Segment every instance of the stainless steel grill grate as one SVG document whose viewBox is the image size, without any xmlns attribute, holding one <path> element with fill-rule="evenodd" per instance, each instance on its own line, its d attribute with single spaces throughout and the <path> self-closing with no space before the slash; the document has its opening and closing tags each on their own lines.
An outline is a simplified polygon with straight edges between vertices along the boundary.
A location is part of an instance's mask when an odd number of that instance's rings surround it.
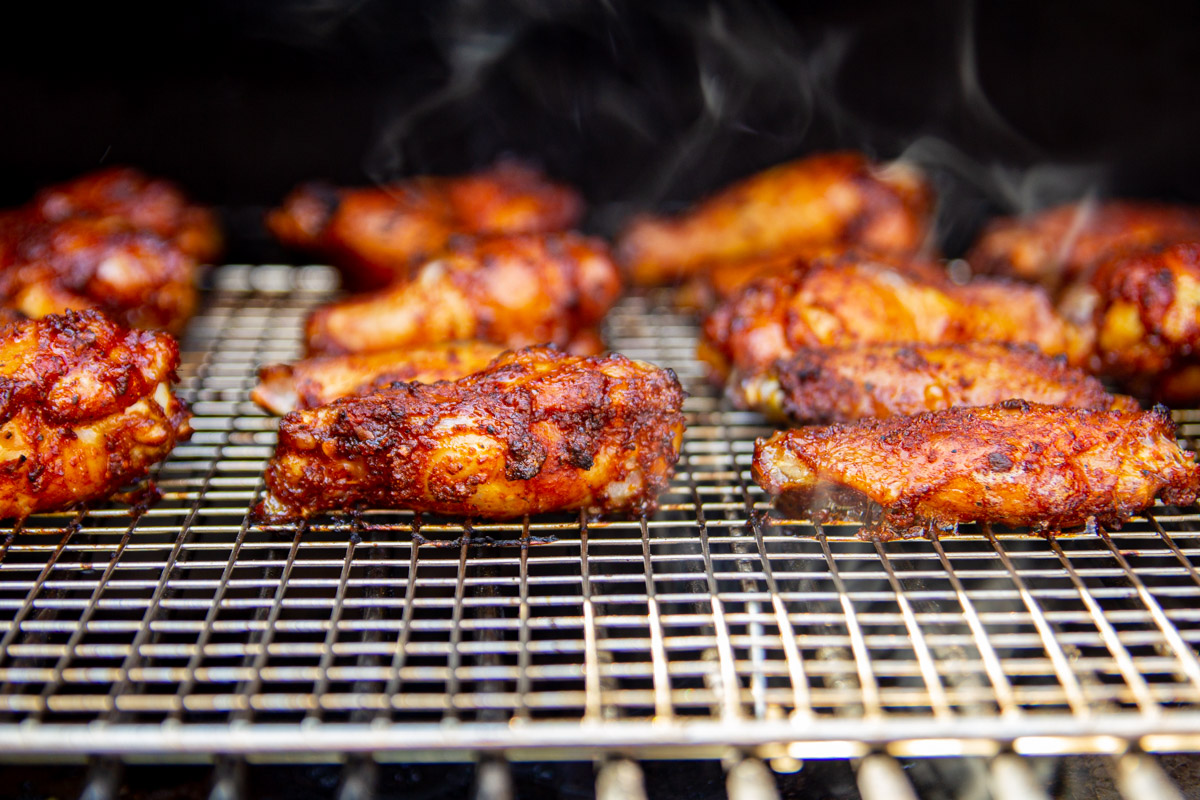
<svg viewBox="0 0 1200 800">
<path fill-rule="evenodd" d="M 140 754 L 400 752 L 408 759 L 499 748 L 518 758 L 578 757 L 607 749 L 637 747 L 642 755 L 713 756 L 737 746 L 799 757 L 860 755 L 881 744 L 897 755 L 990 754 L 1010 744 L 1018 753 L 1121 752 L 1132 742 L 1149 751 L 1200 750 L 1200 511 L 1159 507 L 1115 533 L 1045 540 L 970 528 L 957 538 L 876 543 L 857 541 L 855 525 L 780 519 L 748 476 L 754 437 L 769 430 L 756 415 L 729 410 L 693 360 L 695 325 L 654 294 L 631 296 L 612 314 L 608 339 L 617 351 L 675 368 L 692 393 L 683 459 L 660 513 L 652 520 L 591 522 L 568 516 L 510 525 L 461 523 L 387 511 L 266 529 L 247 521 L 273 447 L 275 422 L 247 400 L 258 364 L 296 357 L 302 316 L 334 290 L 335 276 L 325 268 L 224 267 L 216 273 L 208 305 L 186 339 L 181 393 L 194 405 L 196 434 L 155 475 L 164 497 L 141 513 L 113 503 L 84 513 L 38 516 L 0 543 L 0 754 Z M 1182 437 L 1200 435 L 1200 412 L 1180 413 Z"/>
</svg>

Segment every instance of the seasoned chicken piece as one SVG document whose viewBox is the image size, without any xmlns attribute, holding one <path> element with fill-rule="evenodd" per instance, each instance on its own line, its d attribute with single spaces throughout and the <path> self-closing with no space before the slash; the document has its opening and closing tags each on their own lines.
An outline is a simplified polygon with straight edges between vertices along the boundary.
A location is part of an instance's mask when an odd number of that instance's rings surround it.
<svg viewBox="0 0 1200 800">
<path fill-rule="evenodd" d="M 293 412 L 281 420 L 277 450 L 265 473 L 268 493 L 257 513 L 266 520 L 289 520 L 318 512 L 366 506 L 501 519 L 552 511 L 649 513 L 667 486 L 680 449 L 685 422 L 681 410 L 684 394 L 673 372 L 619 356 L 575 357 L 547 348 L 530 348 L 501 356 L 487 369 L 452 383 L 405 383 L 364 396 L 345 398 L 319 408 Z"/>
<path fill-rule="evenodd" d="M 104 498 L 129 482 L 145 475 L 151 465 L 165 457 L 179 440 L 190 435 L 188 410 L 171 394 L 170 385 L 179 362 L 177 344 L 168 334 L 127 330 L 95 311 L 50 316 L 40 321 L 10 319 L 0 330 L 0 518 L 23 518 L 32 513 L 63 509 L 81 502 Z"/>
<path fill-rule="evenodd" d="M 393 383 L 413 381 L 423 383 L 458 379 L 482 370 L 504 351 L 504 347 L 486 342 L 467 341 L 365 354 L 314 357 L 291 364 L 276 364 L 261 368 L 258 374 L 259 382 L 251 394 L 252 399 L 267 411 L 282 415 L 297 409 L 315 408 L 345 396 L 366 394 Z"/>
<path fill-rule="evenodd" d="M 1041 288 L 1017 284 L 979 281 L 964 287 L 921 281 L 875 263 L 861 261 L 819 265 L 801 274 L 760 280 L 714 310 L 706 320 L 699 355 L 721 376 L 732 366 L 749 375 L 802 348 L 878 343 L 946 344 L 973 341 L 995 341 L 1033 344 L 1049 355 L 1065 354 L 1073 365 L 1083 362 L 1090 345 L 1087 334 L 1058 317 Z"/>
<path fill-rule="evenodd" d="M 349 282 L 356 288 L 378 288 L 407 277 L 415 266 L 446 249 L 455 235 L 482 236 L 563 231 L 576 226 L 585 207 L 579 193 L 567 186 L 551 182 L 538 170 L 510 162 L 501 162 L 488 169 L 459 177 L 417 177 L 389 186 L 359 189 L 338 189 L 315 184 L 301 186 L 267 217 L 267 226 L 283 244 L 327 257 L 348 270 Z"/>
<path fill-rule="evenodd" d="M 676 301 L 681 308 L 709 310 L 721 302 L 727 301 L 758 280 L 769 277 L 799 275 L 818 265 L 829 263 L 833 264 L 876 263 L 917 279 L 935 285 L 949 284 L 946 270 L 934 260 L 914 255 L 874 253 L 840 245 L 811 248 L 787 255 L 766 256 L 715 264 L 689 278 L 677 291 Z"/>
<path fill-rule="evenodd" d="M 1057 207 L 1026 217 L 1001 218 L 989 223 L 966 258 L 977 273 L 1006 275 L 1040 283 L 1054 291 L 1086 275 L 1096 261 L 1115 252 L 1137 249 L 1188 239 L 1200 239 L 1200 209 L 1154 203 L 1116 200 L 1098 203 L 1084 202 Z"/>
<path fill-rule="evenodd" d="M 883 534 L 920 534 L 927 523 L 944 526 L 975 521 L 1055 530 L 1090 522 L 1112 526 L 1153 504 L 1157 496 L 1179 506 L 1195 502 L 1200 476 L 1192 455 L 1176 445 L 1174 424 L 1163 406 L 1150 412 L 1074 409 L 1012 401 L 981 408 L 957 408 L 905 417 L 864 420 L 854 424 L 791 430 L 757 441 L 752 470 L 755 479 L 787 514 L 803 515 L 828 503 L 865 507 L 869 501 L 883 506 Z"/>
<path fill-rule="evenodd" d="M 468 240 L 421 267 L 413 281 L 325 306 L 312 313 L 306 325 L 307 341 L 311 353 L 367 352 L 476 338 L 513 347 L 544 343 L 566 345 L 578 332 L 596 325 L 619 296 L 621 287 L 618 273 L 602 241 L 573 234 L 543 234 Z"/>
<path fill-rule="evenodd" d="M 774 419 L 808 423 L 848 422 L 866 418 L 910 415 L 960 406 L 986 406 L 1014 399 L 1064 407 L 1138 409 L 1132 398 L 1107 394 L 1100 382 L 1078 369 L 1067 366 L 1063 359 L 1048 357 L 1032 346 L 987 342 L 973 342 L 942 345 L 900 344 L 871 344 L 821 348 L 802 348 L 763 372 L 733 377 L 730 393 L 741 407 L 755 409 Z"/>
<path fill-rule="evenodd" d="M 1122 379 L 1144 380 L 1195 358 L 1200 345 L 1200 241 L 1183 243 L 1112 256 L 1096 263 L 1089 279 L 1078 283 L 1066 291 L 1060 306 L 1068 317 L 1095 326 L 1095 358 L 1091 366 L 1094 371 Z"/>
<path fill-rule="evenodd" d="M 179 332 L 193 313 L 198 301 L 195 260 L 153 233 L 136 229 L 117 217 L 73 217 L 52 224 L 22 225 L 20 235 L 0 247 L 0 302 L 35 319 L 70 309 L 99 308 L 126 325 Z"/>
<path fill-rule="evenodd" d="M 53 223 L 73 218 L 94 218 L 115 217 L 125 221 L 130 228 L 152 233 L 169 242 L 185 254 L 203 263 L 210 262 L 219 255 L 222 244 L 221 234 L 211 210 L 191 203 L 177 186 L 163 179 L 150 177 L 134 169 L 123 167 L 112 167 L 93 172 L 64 183 L 42 190 L 31 203 L 31 210 L 42 220 Z"/>
<path fill-rule="evenodd" d="M 915 253 L 928 240 L 932 192 L 922 176 L 913 167 L 898 163 L 883 166 L 874 164 L 858 153 L 838 153 L 814 156 L 779 165 L 733 184 L 676 217 L 637 217 L 620 238 L 616 252 L 636 285 L 669 284 L 704 270 L 710 264 L 794 252 L 799 248 L 843 244 L 884 252 Z"/>
</svg>

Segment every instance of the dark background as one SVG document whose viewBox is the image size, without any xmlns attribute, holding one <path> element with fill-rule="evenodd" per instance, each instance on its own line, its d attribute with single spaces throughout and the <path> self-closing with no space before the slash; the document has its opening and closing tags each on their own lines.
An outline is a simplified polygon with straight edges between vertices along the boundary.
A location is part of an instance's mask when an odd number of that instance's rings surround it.
<svg viewBox="0 0 1200 800">
<path fill-rule="evenodd" d="M 484 0 L 418 3 L 377 0 L 293 0 L 271 3 L 222 0 L 127 7 L 111 4 L 24 3 L 7 9 L 0 37 L 0 204 L 19 204 L 38 186 L 108 163 L 129 163 L 179 180 L 199 199 L 221 206 L 234 233 L 232 260 L 276 257 L 257 224 L 262 210 L 301 180 L 320 178 L 346 184 L 370 183 L 420 172 L 458 172 L 485 164 L 501 153 L 523 156 L 581 187 L 593 206 L 587 227 L 608 234 L 636 207 L 672 208 L 745 173 L 806 152 L 850 146 L 883 158 L 906 155 L 930 168 L 942 192 L 941 234 L 950 253 L 960 249 L 987 214 L 1030 209 L 1095 191 L 1200 203 L 1200 4 L 1186 2 L 1096 3 L 819 2 L 793 6 L 767 3 Z"/>
</svg>

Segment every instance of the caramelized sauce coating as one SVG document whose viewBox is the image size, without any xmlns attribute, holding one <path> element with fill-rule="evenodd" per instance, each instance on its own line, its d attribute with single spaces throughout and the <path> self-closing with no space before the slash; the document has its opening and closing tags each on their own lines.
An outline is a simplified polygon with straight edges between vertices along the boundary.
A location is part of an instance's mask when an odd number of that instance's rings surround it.
<svg viewBox="0 0 1200 800">
<path fill-rule="evenodd" d="M 478 339 L 512 347 L 549 343 L 565 347 L 580 332 L 595 326 L 621 294 L 620 277 L 603 241 L 574 234 L 532 234 L 465 241 L 421 267 L 413 281 L 322 307 L 310 316 L 306 329 L 310 353 L 336 354 L 421 346 L 457 340 Z"/>
<path fill-rule="evenodd" d="M 345 510 L 360 506 L 409 509 L 443 514 L 503 519 L 545 512 L 584 509 L 591 513 L 648 513 L 668 483 L 680 449 L 685 422 L 681 410 L 684 393 L 672 372 L 616 355 L 576 358 L 548 348 L 531 348 L 502 355 L 488 369 L 454 382 L 400 384 L 360 397 L 348 397 L 318 408 L 293 412 L 281 420 L 278 448 L 266 471 L 268 494 L 257 513 L 266 520 L 289 520 L 326 510 Z"/>
<path fill-rule="evenodd" d="M 1025 217 L 1000 218 L 989 223 L 966 258 L 978 273 L 1006 275 L 1038 283 L 1055 290 L 1087 275 L 1095 261 L 1115 253 L 1170 243 L 1185 239 L 1200 240 L 1200 209 L 1147 202 L 1116 200 L 1098 203 L 1077 203 L 1057 207 Z"/>
<path fill-rule="evenodd" d="M 0 328 L 0 518 L 23 518 L 34 512 L 56 510 L 107 496 L 125 484 L 144 475 L 152 464 L 168 455 L 177 441 L 190 435 L 188 411 L 169 391 L 179 361 L 176 343 L 168 334 L 131 331 L 93 311 L 48 316 L 42 320 L 11 320 Z"/>
<path fill-rule="evenodd" d="M 327 257 L 346 269 L 351 286 L 362 289 L 378 288 L 409 277 L 413 267 L 443 251 L 456 235 L 483 236 L 562 231 L 576 226 L 585 207 L 579 194 L 569 187 L 552 182 L 537 169 L 510 162 L 501 162 L 481 172 L 455 177 L 416 177 L 393 185 L 375 188 L 341 189 L 314 184 L 300 186 L 267 219 L 268 228 L 285 245 Z"/>
<path fill-rule="evenodd" d="M 799 349 L 791 357 L 777 362 L 764 372 L 734 378 L 730 390 L 739 406 L 757 410 L 774 419 L 806 423 L 848 422 L 873 417 L 903 416 L 961 406 L 986 406 L 1014 399 L 1064 407 L 1138 409 L 1132 398 L 1109 395 L 1099 381 L 1060 359 L 1048 357 L 1032 346 L 989 342 L 976 342 L 943 345 L 891 344 Z"/>
<path fill-rule="evenodd" d="M 941 527 L 974 521 L 1054 530 L 1087 524 L 1116 525 L 1154 503 L 1156 496 L 1178 506 L 1193 503 L 1200 485 L 1200 474 L 1191 454 L 1180 449 L 1175 440 L 1175 429 L 1165 407 L 1150 412 L 1062 408 L 1013 401 L 982 408 L 958 408 L 916 415 L 781 432 L 756 443 L 752 470 L 754 478 L 787 514 L 803 515 L 828 503 L 883 507 L 883 535 L 921 532 L 930 523 Z"/>
<path fill-rule="evenodd" d="M 799 275 L 761 279 L 715 309 L 705 320 L 699 356 L 723 376 L 732 366 L 746 373 L 755 373 L 803 348 L 879 343 L 947 344 L 974 341 L 992 341 L 1033 344 L 1049 355 L 1065 354 L 1074 365 L 1084 361 L 1091 346 L 1086 334 L 1059 317 L 1040 287 L 983 280 L 963 287 L 923 281 L 867 260 L 819 265 Z"/>
<path fill-rule="evenodd" d="M 883 252 L 916 253 L 928 240 L 932 193 L 926 181 L 914 168 L 903 164 L 875 165 L 860 154 L 845 152 L 814 156 L 782 164 L 735 183 L 675 217 L 637 217 L 618 240 L 617 253 L 635 285 L 669 284 L 708 269 L 714 264 L 795 252 L 799 248 L 845 245 Z"/>
</svg>

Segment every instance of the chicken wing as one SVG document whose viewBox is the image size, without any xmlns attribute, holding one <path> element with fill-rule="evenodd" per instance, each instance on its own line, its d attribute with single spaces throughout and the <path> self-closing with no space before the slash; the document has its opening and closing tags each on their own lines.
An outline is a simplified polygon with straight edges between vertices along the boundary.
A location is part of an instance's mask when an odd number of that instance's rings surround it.
<svg viewBox="0 0 1200 800">
<path fill-rule="evenodd" d="M 776 166 L 730 186 L 677 217 L 641 217 L 634 220 L 620 238 L 616 252 L 636 285 L 670 284 L 719 263 L 793 252 L 798 248 L 844 244 L 885 252 L 914 253 L 928 241 L 932 194 L 927 182 L 913 167 L 898 163 L 880 167 L 856 153 L 835 153 L 806 158 Z"/>
<path fill-rule="evenodd" d="M 795 352 L 798 348 L 880 343 L 946 344 L 973 341 L 992 341 L 1033 344 L 1049 355 L 1065 354 L 1073 365 L 1083 362 L 1090 346 L 1087 333 L 1060 319 L 1039 287 L 982 280 L 964 287 L 918 280 L 877 263 L 852 261 L 843 263 L 824 263 L 801 274 L 760 280 L 714 310 L 706 320 L 699 354 L 720 375 L 726 375 L 732 366 L 750 375 Z"/>
<path fill-rule="evenodd" d="M 153 233 L 136 229 L 117 217 L 76 217 L 49 224 L 24 226 L 19 235 L 0 248 L 0 302 L 31 317 L 38 318 L 70 309 L 99 308 L 126 325 L 179 332 L 193 313 L 198 301 L 195 260 Z"/>
<path fill-rule="evenodd" d="M 306 330 L 310 352 L 327 354 L 375 351 L 468 339 L 479 339 L 514 347 L 543 343 L 566 345 L 576 334 L 597 324 L 621 293 L 620 277 L 602 241 L 572 234 L 543 234 L 468 240 L 421 267 L 413 281 L 320 308 L 309 317 Z"/>
<path fill-rule="evenodd" d="M 289 364 L 270 365 L 258 370 L 259 382 L 250 397 L 268 412 L 283 415 L 297 409 L 315 408 L 345 396 L 366 394 L 392 383 L 413 381 L 424 383 L 458 379 L 482 370 L 504 351 L 504 347 L 486 342 L 454 342 L 426 347 L 383 351 L 375 353 L 316 357 Z"/>
<path fill-rule="evenodd" d="M 218 256 L 222 245 L 222 237 L 212 212 L 190 202 L 178 187 L 166 180 L 150 177 L 134 169 L 123 167 L 114 167 L 93 172 L 64 183 L 41 190 L 31 204 L 31 210 L 41 219 L 51 223 L 79 217 L 90 218 L 117 217 L 134 229 L 151 233 L 171 243 L 182 252 L 202 263 L 210 262 Z"/>
<path fill-rule="evenodd" d="M 848 422 L 866 418 L 900 416 L 961 406 L 985 406 L 1016 398 L 1038 403 L 1068 407 L 1138 409 L 1132 398 L 1108 394 L 1098 380 L 1056 358 L 1048 357 L 1032 346 L 987 342 L 975 342 L 944 345 L 892 344 L 800 349 L 763 372 L 736 377 L 731 382 L 731 394 L 741 407 L 757 410 L 773 419 L 809 423 Z"/>
<path fill-rule="evenodd" d="M 505 353 L 486 370 L 452 383 L 405 383 L 361 397 L 348 397 L 319 408 L 293 412 L 281 420 L 277 451 L 266 471 L 268 493 L 257 513 L 266 520 L 288 520 L 326 510 L 346 510 L 360 505 L 492 518 L 580 509 L 592 512 L 649 512 L 668 483 L 679 453 L 685 422 L 680 409 L 685 395 L 673 372 L 615 355 L 576 358 L 545 347 Z"/>
<path fill-rule="evenodd" d="M 782 432 L 756 443 L 752 474 L 786 513 L 802 515 L 829 502 L 866 508 L 869 501 L 883 506 L 883 535 L 922 533 L 929 522 L 941 527 L 974 521 L 1056 530 L 1090 522 L 1115 526 L 1161 497 L 1171 504 L 1186 505 L 1195 502 L 1200 476 L 1192 455 L 1176 445 L 1174 424 L 1163 406 L 1150 412 L 1072 409 L 1012 401 L 982 408 L 957 408 L 918 415 Z"/>
<path fill-rule="evenodd" d="M 190 435 L 188 410 L 169 391 L 179 360 L 176 342 L 167 334 L 131 331 L 92 311 L 49 316 L 42 320 L 9 321 L 0 331 L 0 518 L 23 518 L 34 512 L 59 510 L 81 502 L 104 498 L 128 482 L 145 475 L 151 465 L 165 457 L 178 441 Z"/>
<path fill-rule="evenodd" d="M 581 196 L 572 188 L 549 181 L 539 170 L 509 162 L 501 162 L 486 170 L 458 177 L 417 177 L 389 186 L 366 189 L 338 189 L 315 184 L 301 186 L 267 217 L 267 226 L 284 245 L 320 254 L 347 269 L 349 283 L 357 289 L 382 288 L 398 279 L 407 279 L 415 266 L 445 249 L 456 234 L 479 236 L 564 231 L 578 223 L 584 208 Z"/>
<path fill-rule="evenodd" d="M 1152 203 L 1117 200 L 1099 203 L 1085 202 L 1056 207 L 1027 217 L 1001 218 L 990 223 L 966 257 L 977 273 L 1006 275 L 1039 283 L 1054 291 L 1086 275 L 1099 258 L 1118 252 L 1174 242 L 1184 239 L 1200 239 L 1200 209 Z"/>
</svg>

